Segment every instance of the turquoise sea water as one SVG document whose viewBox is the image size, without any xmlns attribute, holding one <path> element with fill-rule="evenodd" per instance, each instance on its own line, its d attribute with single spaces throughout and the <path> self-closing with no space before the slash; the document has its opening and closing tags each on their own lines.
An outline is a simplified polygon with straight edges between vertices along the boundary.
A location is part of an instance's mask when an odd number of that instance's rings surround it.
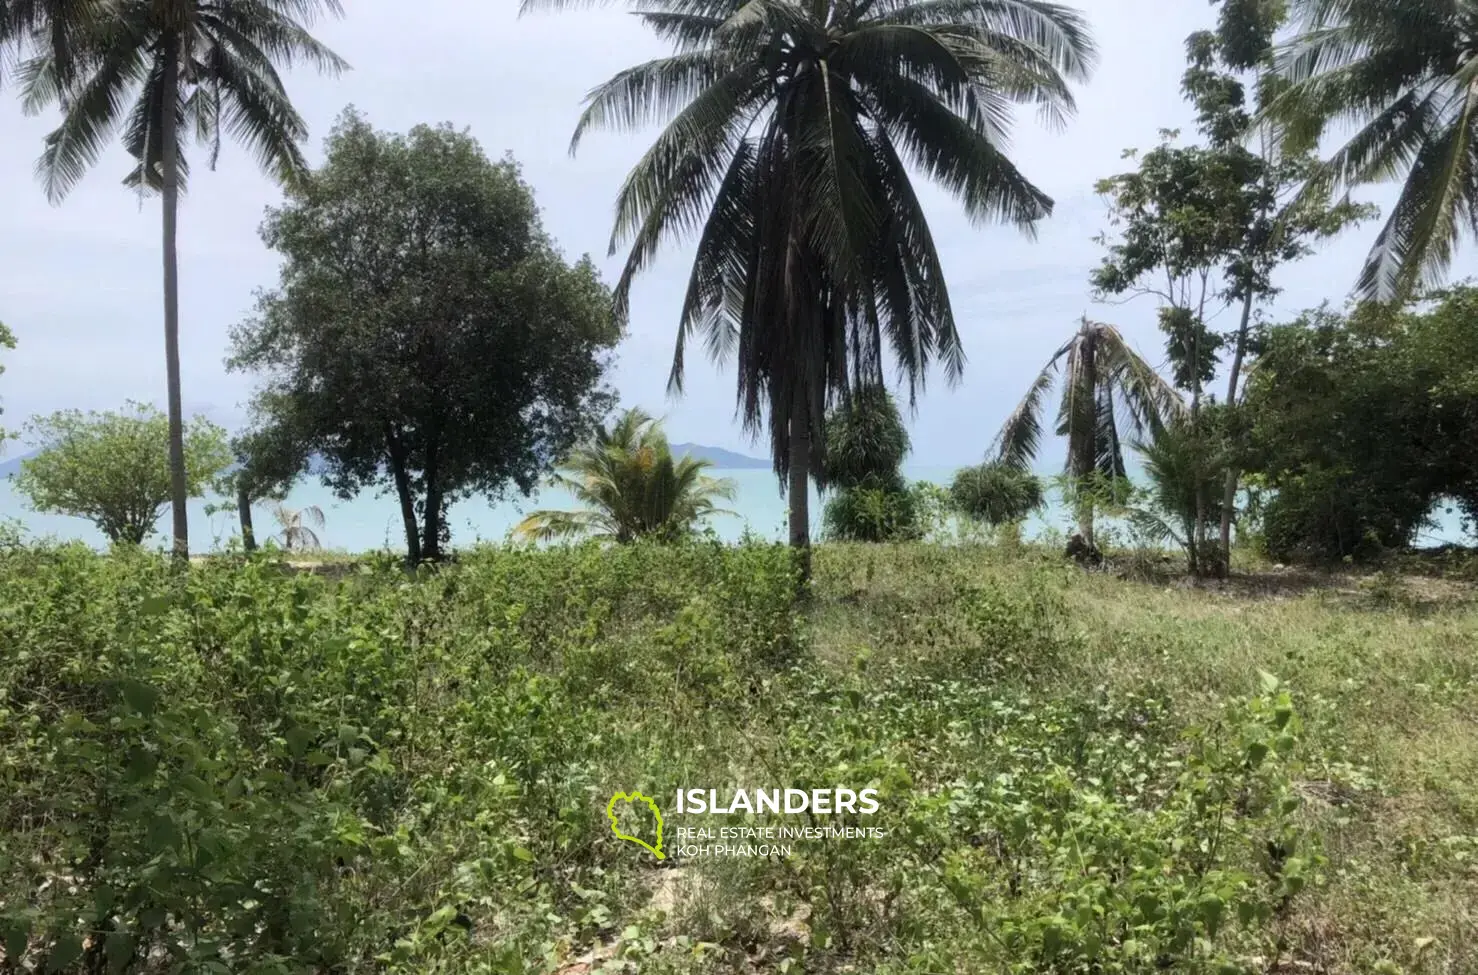
<svg viewBox="0 0 1478 975">
<path fill-rule="evenodd" d="M 324 548 L 342 551 L 405 550 L 398 505 L 393 494 L 364 493 L 351 501 L 341 501 L 313 478 L 300 483 L 285 501 L 288 508 L 321 507 L 326 525 L 319 533 Z M 767 470 L 714 470 L 713 475 L 733 480 L 737 491 L 734 501 L 726 505 L 735 514 L 713 518 L 711 524 L 719 538 L 735 542 L 747 532 L 765 539 L 784 539 L 786 532 L 786 503 L 774 474 Z M 575 508 L 566 492 L 550 488 L 531 499 L 518 498 L 495 504 L 477 498 L 454 505 L 448 515 L 453 547 L 504 540 L 509 530 L 529 512 L 538 508 Z M 7 481 L 0 481 L 0 521 L 18 520 L 28 537 L 78 540 L 98 548 L 106 546 L 104 536 L 91 523 L 78 518 L 39 514 L 28 510 Z M 227 511 L 209 514 L 206 506 L 226 500 L 214 497 L 190 502 L 191 549 L 198 552 L 224 548 L 239 532 L 233 503 Z M 1050 505 L 1025 525 L 1029 538 L 1051 529 L 1070 530 L 1070 517 L 1059 505 Z M 1473 541 L 1463 535 L 1457 516 L 1438 512 L 1438 527 L 1420 540 L 1423 545 Z M 948 485 L 956 469 L 923 466 L 904 469 L 909 479 Z M 278 532 L 269 505 L 255 508 L 255 526 L 259 538 Z M 160 548 L 166 544 L 170 531 L 170 517 L 167 510 L 149 544 Z M 812 535 L 820 535 L 822 502 L 812 488 Z"/>
<path fill-rule="evenodd" d="M 284 502 L 288 508 L 321 507 L 326 526 L 318 533 L 324 548 L 344 551 L 405 550 L 398 504 L 392 492 L 378 496 L 368 491 L 349 501 L 341 501 L 315 479 L 304 479 Z M 734 481 L 736 499 L 724 506 L 736 513 L 712 518 L 711 525 L 722 540 L 737 541 L 747 531 L 767 539 L 785 538 L 787 507 L 774 474 L 766 469 L 713 470 L 712 475 Z M 447 514 L 454 547 L 501 540 L 529 512 L 540 508 L 567 509 L 577 507 L 565 491 L 548 487 L 529 500 L 519 497 L 498 504 L 475 498 L 454 505 Z M 7 481 L 0 481 L 0 520 L 17 519 L 29 536 L 81 541 L 100 548 L 105 545 L 104 535 L 84 519 L 30 512 Z M 233 503 L 229 510 L 209 515 L 207 506 L 227 499 L 209 498 L 190 502 L 191 547 L 195 552 L 224 548 L 240 532 Z M 255 529 L 260 538 L 277 532 L 269 504 L 254 508 Z M 953 468 L 921 468 L 907 472 L 911 478 L 946 483 L 953 475 Z M 162 546 L 169 536 L 171 520 L 167 510 L 149 544 Z M 821 502 L 812 490 L 813 530 L 819 535 Z"/>
</svg>

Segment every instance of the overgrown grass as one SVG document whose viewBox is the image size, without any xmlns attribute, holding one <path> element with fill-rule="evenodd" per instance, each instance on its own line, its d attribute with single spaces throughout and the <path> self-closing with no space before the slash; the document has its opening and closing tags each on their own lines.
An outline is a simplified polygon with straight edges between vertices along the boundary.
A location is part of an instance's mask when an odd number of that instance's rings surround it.
<svg viewBox="0 0 1478 975">
<path fill-rule="evenodd" d="M 1008 559 L 984 547 L 822 546 L 812 599 L 797 608 L 784 548 L 718 546 L 477 552 L 411 579 L 387 557 L 324 575 L 292 572 L 268 560 L 212 560 L 178 576 L 159 558 L 11 548 L 0 560 L 0 964 L 73 970 L 575 972 L 1468 972 L 1478 970 L 1478 613 L 1360 591 L 1245 598 L 1089 575 L 1030 552 Z M 667 814 L 667 849 L 677 826 L 848 824 L 885 828 L 884 838 L 794 841 L 791 856 L 655 858 L 611 835 L 604 810 L 612 793 L 634 789 L 656 796 Z M 879 813 L 833 817 L 677 816 L 670 803 L 677 788 L 877 788 Z"/>
</svg>

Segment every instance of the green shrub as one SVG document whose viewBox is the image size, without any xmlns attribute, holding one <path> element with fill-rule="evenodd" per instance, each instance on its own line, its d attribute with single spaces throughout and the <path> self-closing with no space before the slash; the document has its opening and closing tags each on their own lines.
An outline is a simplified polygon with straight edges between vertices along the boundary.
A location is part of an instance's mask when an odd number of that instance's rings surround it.
<svg viewBox="0 0 1478 975">
<path fill-rule="evenodd" d="M 1205 718 L 1205 695 L 1074 686 L 1086 639 L 1073 621 L 1079 576 L 1054 563 L 976 572 L 979 555 L 935 547 L 823 548 L 812 603 L 794 603 L 794 564 L 785 546 L 695 544 L 468 551 L 453 564 L 408 575 L 391 559 L 366 560 L 333 577 L 292 572 L 270 556 L 232 557 L 178 571 L 163 558 L 132 552 L 103 557 L 79 547 L 0 547 L 0 943 L 5 965 L 46 970 L 548 973 L 594 951 L 609 966 L 646 972 L 837 971 L 1216 972 L 1277 950 L 1303 887 L 1319 881 L 1322 858 L 1297 805 L 1305 750 L 1289 691 L 1273 682 Z M 791 857 L 653 862 L 611 836 L 603 810 L 616 789 L 649 793 L 727 785 L 877 788 L 883 810 L 869 822 L 838 815 L 829 824 L 883 826 L 879 839 L 796 843 Z M 865 603 L 850 599 L 860 555 L 883 566 Z M 736 813 L 703 825 L 765 823 Z M 654 892 L 672 882 L 684 892 L 657 903 Z"/>
<path fill-rule="evenodd" d="M 925 528 L 919 516 L 917 496 L 900 484 L 884 486 L 859 486 L 842 489 L 827 502 L 824 513 L 824 534 L 828 540 L 878 543 L 912 541 L 922 538 Z"/>
<path fill-rule="evenodd" d="M 992 462 L 962 469 L 956 473 L 950 488 L 950 497 L 956 509 L 969 518 L 996 527 L 1024 520 L 1044 505 L 1044 494 L 1041 480 L 1032 474 L 999 462 Z"/>
</svg>

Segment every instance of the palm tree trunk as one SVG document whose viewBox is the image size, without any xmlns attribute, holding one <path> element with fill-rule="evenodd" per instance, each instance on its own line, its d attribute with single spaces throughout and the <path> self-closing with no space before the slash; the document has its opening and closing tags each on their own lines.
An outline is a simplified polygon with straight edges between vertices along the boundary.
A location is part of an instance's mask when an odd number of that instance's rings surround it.
<svg viewBox="0 0 1478 975">
<path fill-rule="evenodd" d="M 1094 546 L 1094 526 L 1095 516 L 1093 503 L 1089 500 L 1080 499 L 1078 507 L 1078 531 L 1090 552 Z"/>
<path fill-rule="evenodd" d="M 237 485 L 237 505 L 244 550 L 249 553 L 256 550 L 257 546 L 254 534 L 251 499 L 244 485 Z"/>
<path fill-rule="evenodd" d="M 1082 323 L 1086 332 L 1080 353 L 1082 357 L 1082 389 L 1070 390 L 1070 395 L 1086 395 L 1091 405 L 1087 413 L 1075 403 L 1070 411 L 1070 423 L 1088 422 L 1088 429 L 1079 431 L 1070 431 L 1069 449 L 1072 453 L 1073 476 L 1077 479 L 1080 492 L 1078 503 L 1078 522 L 1079 532 L 1090 553 L 1094 548 L 1094 499 L 1091 491 L 1086 497 L 1082 496 L 1081 489 L 1088 486 L 1088 480 L 1095 471 L 1095 457 L 1098 434 L 1096 405 L 1098 388 L 1097 337 L 1085 316 Z"/>
<path fill-rule="evenodd" d="M 163 89 L 166 94 L 161 123 L 163 273 L 170 486 L 173 521 L 173 555 L 180 560 L 188 560 L 187 480 L 184 455 L 179 325 L 177 238 L 178 184 L 177 117 L 175 109 L 180 51 L 178 35 L 172 32 L 165 37 Z"/>
<path fill-rule="evenodd" d="M 810 406 L 805 381 L 796 382 L 790 414 L 789 459 L 789 540 L 798 557 L 802 585 L 810 582 L 811 575 L 811 552 L 809 528 L 809 485 L 811 446 Z"/>
<path fill-rule="evenodd" d="M 1236 500 L 1239 472 L 1233 464 L 1229 463 L 1225 475 L 1220 523 L 1221 574 L 1224 578 L 1229 572 L 1232 517 Z M 1254 297 L 1252 289 L 1248 286 L 1236 339 L 1233 362 L 1230 370 L 1226 403 L 1229 411 L 1235 412 L 1237 389 L 1241 369 L 1244 361 Z"/>
</svg>

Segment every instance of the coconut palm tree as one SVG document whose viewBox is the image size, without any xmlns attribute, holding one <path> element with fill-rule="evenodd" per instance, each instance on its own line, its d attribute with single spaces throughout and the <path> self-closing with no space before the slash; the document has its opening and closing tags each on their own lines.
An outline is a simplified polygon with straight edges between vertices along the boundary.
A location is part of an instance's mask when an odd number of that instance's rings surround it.
<svg viewBox="0 0 1478 975">
<path fill-rule="evenodd" d="M 687 457 L 674 459 L 660 423 L 640 409 L 627 410 L 608 428 L 600 427 L 589 441 L 574 451 L 552 478 L 555 485 L 567 489 L 586 509 L 575 511 L 537 510 L 513 529 L 517 535 L 537 541 L 581 536 L 627 544 L 643 537 L 671 541 L 690 534 L 699 523 L 711 515 L 732 513 L 716 508 L 715 499 L 733 499 L 733 482 L 706 477 L 711 462 Z"/>
<path fill-rule="evenodd" d="M 288 508 L 285 504 L 279 502 L 273 505 L 272 514 L 281 531 L 279 537 L 286 551 L 315 550 L 321 548 L 320 537 L 314 529 L 321 531 L 325 526 L 325 518 L 321 508 L 315 505 L 299 509 Z"/>
<path fill-rule="evenodd" d="M 1127 476 L 1123 448 L 1131 439 L 1155 433 L 1184 409 L 1179 393 L 1131 348 L 1116 327 L 1084 318 L 1078 331 L 1052 355 L 1020 404 L 1006 420 L 993 446 L 999 462 L 1020 471 L 1029 471 L 1041 447 L 1043 410 L 1051 390 L 1060 383 L 1062 395 L 1057 414 L 1056 434 L 1067 439 L 1066 473 L 1071 484 L 1082 486 L 1101 480 L 1113 486 Z M 1078 501 L 1079 532 L 1090 549 L 1094 543 L 1094 504 L 1090 496 Z"/>
<path fill-rule="evenodd" d="M 1478 6 L 1468 0 L 1292 0 L 1292 12 L 1302 31 L 1277 53 L 1276 68 L 1286 88 L 1266 111 L 1286 144 L 1297 151 L 1316 146 L 1331 123 L 1358 129 L 1327 161 L 1311 189 L 1321 191 L 1398 178 L 1404 179 L 1402 190 L 1374 244 L 1357 281 L 1360 296 L 1390 300 L 1439 281 L 1450 264 L 1460 236 L 1478 229 L 1478 73 Z"/>
<path fill-rule="evenodd" d="M 696 233 L 697 249 L 680 315 L 671 387 L 681 390 L 687 342 L 699 335 L 717 361 L 737 356 L 739 410 L 749 431 L 768 430 L 775 471 L 788 485 L 791 543 L 800 550 L 803 575 L 809 568 L 808 476 L 822 474 L 825 407 L 848 382 L 876 382 L 891 351 L 912 398 L 932 361 L 942 361 L 951 382 L 961 374 L 964 359 L 937 251 L 908 170 L 910 165 L 942 184 L 976 221 L 1003 220 L 1027 229 L 1050 213 L 1052 201 L 1012 164 L 1004 149 L 1015 103 L 1030 104 L 1058 123 L 1074 108 L 1067 80 L 1086 78 L 1095 53 L 1084 22 L 1071 9 L 1037 0 L 633 0 L 634 14 L 675 49 L 673 54 L 623 71 L 591 92 L 573 140 L 596 128 L 630 129 L 663 121 L 667 126 L 629 175 L 618 196 L 612 250 L 630 249 L 616 292 L 618 311 L 624 312 L 632 280 L 667 239 Z M 523 9 L 574 6 L 579 0 L 524 0 Z"/>
<path fill-rule="evenodd" d="M 64 110 L 61 125 L 47 136 L 37 171 L 51 200 L 58 203 L 96 160 L 121 125 L 123 143 L 136 162 L 124 183 L 140 191 L 158 191 L 162 197 L 164 321 L 175 555 L 189 554 L 179 349 L 177 226 L 178 199 L 189 173 L 181 142 L 190 135 L 207 148 L 213 165 L 226 133 L 244 144 L 270 174 L 289 182 L 307 168 L 298 144 L 306 137 L 306 125 L 289 101 L 277 68 L 305 61 L 322 71 L 337 73 L 347 65 L 306 31 L 317 13 L 342 14 L 337 0 L 0 0 L 0 49 L 23 53 L 17 69 L 25 109 L 32 114 L 55 102 Z"/>
</svg>

